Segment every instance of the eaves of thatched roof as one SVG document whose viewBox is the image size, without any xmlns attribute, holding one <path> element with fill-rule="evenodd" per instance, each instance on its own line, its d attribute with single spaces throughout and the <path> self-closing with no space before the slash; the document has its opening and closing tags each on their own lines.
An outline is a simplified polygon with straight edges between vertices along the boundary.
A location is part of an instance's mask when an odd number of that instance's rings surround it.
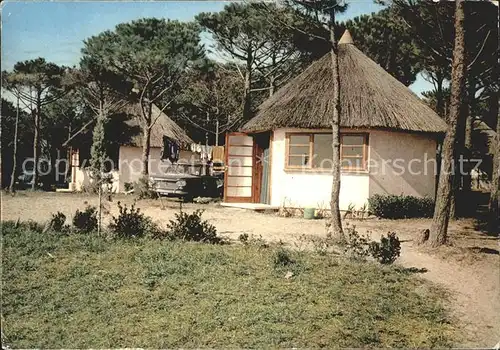
<svg viewBox="0 0 500 350">
<path fill-rule="evenodd" d="M 183 148 L 187 148 L 193 141 L 184 131 L 183 129 L 170 118 L 155 105 L 153 105 L 152 112 L 153 119 L 159 116 L 151 130 L 151 147 L 163 147 L 163 136 L 166 136 L 177 143 Z M 141 107 L 139 103 L 135 103 L 133 104 L 129 104 L 125 107 L 125 111 L 129 116 L 129 120 L 125 121 L 129 127 L 136 127 L 140 125 L 141 111 Z M 143 137 L 141 128 L 137 128 L 137 133 L 131 137 L 131 139 L 128 145 L 142 147 Z"/>
<path fill-rule="evenodd" d="M 415 94 L 354 46 L 347 30 L 339 42 L 339 59 L 341 106 L 340 125 L 346 128 L 377 128 L 417 132 L 440 133 L 447 131 L 445 122 Z M 330 54 L 326 54 L 281 88 L 271 97 L 259 106 L 255 116 L 243 126 L 242 131 L 249 132 L 257 132 L 286 127 L 303 128 L 330 128 L 333 112 L 332 96 L 333 88 Z"/>
</svg>

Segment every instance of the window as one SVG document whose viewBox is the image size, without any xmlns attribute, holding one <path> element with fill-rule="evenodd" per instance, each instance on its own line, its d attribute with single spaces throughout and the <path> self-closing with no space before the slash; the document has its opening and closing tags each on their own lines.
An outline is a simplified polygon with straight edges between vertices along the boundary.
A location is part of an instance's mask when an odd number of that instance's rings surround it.
<svg viewBox="0 0 500 350">
<path fill-rule="evenodd" d="M 290 133 L 286 135 L 287 143 L 287 161 L 286 168 L 291 169 L 332 169 L 332 137 L 331 133 Z M 341 144 L 340 148 L 341 158 L 341 169 L 347 171 L 353 171 L 366 170 L 368 138 L 368 134 L 356 134 L 346 133 L 341 135 Z"/>
<path fill-rule="evenodd" d="M 343 134 L 341 137 L 341 153 L 342 169 L 349 170 L 366 170 L 366 156 L 367 136 L 358 134 L 356 135 Z"/>
<path fill-rule="evenodd" d="M 297 134 L 293 134 L 289 136 L 288 161 L 288 165 L 291 167 L 296 167 L 300 168 L 305 167 L 310 167 L 310 155 L 311 139 L 311 135 Z"/>
</svg>

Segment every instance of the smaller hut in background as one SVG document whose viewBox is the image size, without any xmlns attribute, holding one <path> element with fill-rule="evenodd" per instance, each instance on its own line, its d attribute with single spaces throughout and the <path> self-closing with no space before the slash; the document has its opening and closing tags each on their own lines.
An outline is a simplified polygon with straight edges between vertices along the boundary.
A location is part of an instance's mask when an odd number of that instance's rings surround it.
<svg viewBox="0 0 500 350">
<path fill-rule="evenodd" d="M 160 176 L 166 171 L 165 166 L 174 161 L 189 163 L 199 161 L 199 155 L 194 153 L 189 149 L 193 141 L 176 123 L 157 107 L 153 105 L 152 116 L 157 119 L 151 130 L 150 145 L 149 176 Z M 113 179 L 112 188 L 113 192 L 125 192 L 127 185 L 138 181 L 141 176 L 142 164 L 143 138 L 141 124 L 141 107 L 138 103 L 125 106 L 123 112 L 127 117 L 123 124 L 124 128 L 117 127 L 116 133 L 123 133 L 126 128 L 126 136 L 116 138 L 122 140 L 118 147 L 117 154 L 112 160 L 114 164 L 110 172 Z M 75 151 L 72 156 L 72 162 L 71 181 L 68 188 L 74 191 L 82 191 L 86 185 L 91 184 L 90 171 L 79 159 L 79 152 Z"/>
</svg>

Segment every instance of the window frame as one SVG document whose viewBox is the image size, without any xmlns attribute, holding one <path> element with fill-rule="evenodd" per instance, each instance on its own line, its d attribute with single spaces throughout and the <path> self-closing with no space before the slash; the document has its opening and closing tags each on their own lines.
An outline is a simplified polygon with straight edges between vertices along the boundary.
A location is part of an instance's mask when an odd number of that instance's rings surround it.
<svg viewBox="0 0 500 350">
<path fill-rule="evenodd" d="M 285 132 L 285 170 L 289 170 L 293 171 L 299 170 L 315 172 L 328 172 L 332 170 L 328 168 L 313 167 L 314 135 L 319 134 L 332 134 L 329 132 L 320 131 L 316 132 L 302 132 Z M 309 158 L 308 165 L 290 165 L 289 162 L 290 156 L 295 156 L 290 154 L 290 148 L 292 144 L 290 142 L 290 137 L 295 135 L 308 136 L 309 138 L 309 152 L 308 154 Z M 341 132 L 340 137 L 340 159 L 342 165 L 343 153 L 343 136 L 359 136 L 363 137 L 363 145 L 348 145 L 351 146 L 363 147 L 362 163 L 362 167 L 341 167 L 341 172 L 368 172 L 368 163 L 369 141 L 369 133 L 365 132 Z M 359 159 L 359 157 L 349 156 L 346 158 Z M 301 144 L 299 145 L 292 145 L 295 146 L 307 146 Z"/>
</svg>

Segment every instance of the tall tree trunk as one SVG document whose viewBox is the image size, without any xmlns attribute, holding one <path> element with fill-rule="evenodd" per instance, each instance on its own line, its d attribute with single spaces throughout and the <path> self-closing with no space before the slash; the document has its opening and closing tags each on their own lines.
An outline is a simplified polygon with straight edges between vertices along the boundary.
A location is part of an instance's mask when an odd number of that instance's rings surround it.
<svg viewBox="0 0 500 350">
<path fill-rule="evenodd" d="M 500 188 L 500 100 L 498 94 L 496 94 L 497 102 L 497 117 L 496 136 L 496 140 L 494 140 L 496 147 L 494 148 L 495 152 L 493 160 L 493 166 L 491 186 L 489 204 L 489 213 L 488 228 L 491 233 L 498 233 L 498 229 L 500 222 L 500 210 L 499 206 Z"/>
<path fill-rule="evenodd" d="M 17 163 L 17 154 L 18 134 L 19 112 L 19 94 L 17 97 L 16 116 L 14 133 L 13 154 L 12 169 L 10 181 L 9 191 L 12 193 L 16 192 L 15 191 L 15 183 Z"/>
<path fill-rule="evenodd" d="M 209 142 L 209 134 L 208 129 L 205 133 L 205 144 L 208 148 Z M 209 126 L 210 120 L 210 116 L 208 111 L 207 110 L 206 115 L 207 129 Z"/>
<path fill-rule="evenodd" d="M 243 116 L 246 121 L 251 117 L 251 85 L 252 74 L 253 52 L 250 46 L 247 51 L 247 59 L 244 80 L 244 103 Z"/>
<path fill-rule="evenodd" d="M 143 139 L 142 160 L 142 175 L 148 176 L 149 172 L 149 166 L 150 144 L 151 132 L 149 128 L 150 127 L 145 127 L 143 131 Z"/>
<path fill-rule="evenodd" d="M 444 79 L 443 75 L 441 71 L 437 71 L 435 79 L 436 79 L 436 110 L 437 114 L 443 118 L 445 118 L 444 98 L 443 91 L 443 83 Z"/>
<path fill-rule="evenodd" d="M 216 119 L 215 136 L 215 145 L 218 146 L 219 144 L 219 132 L 220 126 L 219 117 L 218 115 Z"/>
<path fill-rule="evenodd" d="M 472 139 L 473 125 L 475 117 L 475 84 L 472 80 L 469 83 L 467 96 L 468 95 L 467 113 L 465 123 L 466 123 L 465 128 L 464 147 L 465 157 L 469 160 L 472 156 Z M 463 192 L 465 195 L 469 194 L 472 189 L 472 179 L 470 173 L 470 164 L 468 161 L 466 170 L 468 171 L 463 176 Z"/>
<path fill-rule="evenodd" d="M 41 116 L 41 97 L 39 93 L 38 93 L 37 97 L 35 114 L 34 117 L 34 127 L 33 150 L 33 160 L 34 164 L 33 171 L 33 177 L 32 190 L 35 190 L 37 188 L 39 179 L 39 165 L 40 151 L 41 149 L 40 144 L 41 120 L 40 122 Z"/>
<path fill-rule="evenodd" d="M 453 155 L 453 165 L 454 163 L 452 178 L 452 190 L 450 204 L 450 219 L 456 219 L 459 215 L 461 208 L 459 205 L 461 197 L 461 186 L 463 175 L 467 168 L 467 158 L 465 146 L 466 126 L 467 117 L 469 112 L 468 105 L 468 98 L 462 98 L 461 108 L 457 123 L 457 131 Z"/>
<path fill-rule="evenodd" d="M 340 184 L 340 125 L 340 115 L 341 111 L 340 98 L 340 79 L 338 57 L 338 46 L 335 37 L 335 10 L 333 7 L 330 12 L 330 21 L 329 26 L 331 50 L 331 70 L 333 82 L 333 116 L 331 124 L 332 126 L 332 148 L 333 154 L 332 171 L 332 175 L 331 210 L 331 218 L 329 234 L 338 242 L 343 242 L 345 239 L 343 231 L 339 206 Z"/>
<path fill-rule="evenodd" d="M 148 98 L 148 103 L 145 117 L 144 118 L 146 121 L 143 128 L 143 138 L 142 161 L 142 175 L 147 176 L 149 173 L 149 162 L 150 150 L 151 128 L 153 127 L 152 122 L 152 104 Z"/>
<path fill-rule="evenodd" d="M 455 37 L 452 67 L 451 96 L 451 104 L 449 116 L 447 123 L 447 132 L 443 143 L 442 160 L 440 175 L 433 221 L 431 226 L 429 239 L 432 246 L 436 247 L 446 243 L 449 220 L 451 196 L 452 194 L 452 174 L 455 144 L 459 125 L 458 124 L 460 116 L 462 99 L 464 94 L 465 76 L 466 71 L 465 56 L 464 15 L 464 0 L 456 0 L 455 21 Z"/>
</svg>

